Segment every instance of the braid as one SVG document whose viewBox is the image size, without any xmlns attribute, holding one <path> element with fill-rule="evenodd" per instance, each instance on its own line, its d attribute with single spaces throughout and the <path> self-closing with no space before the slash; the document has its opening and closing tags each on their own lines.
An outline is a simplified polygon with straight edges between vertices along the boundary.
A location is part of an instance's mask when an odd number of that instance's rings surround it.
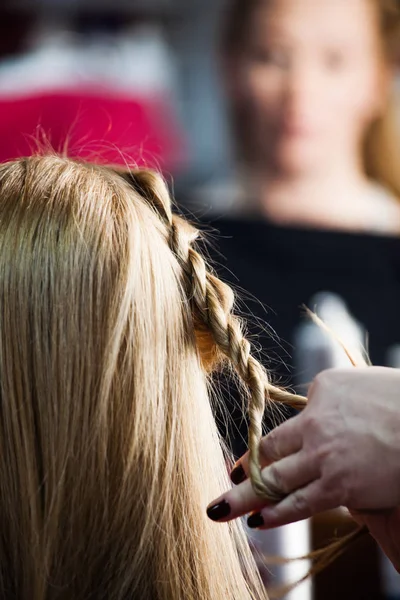
<svg viewBox="0 0 400 600">
<path fill-rule="evenodd" d="M 291 393 L 272 385 L 264 368 L 251 354 L 251 347 L 249 342 L 244 336 L 240 320 L 233 313 L 234 295 L 232 289 L 209 271 L 201 254 L 192 247 L 200 232 L 187 221 L 171 211 L 171 202 L 167 187 L 160 176 L 150 171 L 140 169 L 127 173 L 125 177 L 153 208 L 169 231 L 169 243 L 171 250 L 181 266 L 187 295 L 191 305 L 195 325 L 200 334 L 211 336 L 214 348 L 209 358 L 213 366 L 223 358 L 227 359 L 249 390 L 250 396 L 248 409 L 249 419 L 250 476 L 255 492 L 260 496 L 275 502 L 282 499 L 282 495 L 262 480 L 259 456 L 259 445 L 262 435 L 262 423 L 267 401 L 291 406 L 301 410 L 306 404 L 306 398 Z"/>
<path fill-rule="evenodd" d="M 230 363 L 249 391 L 249 442 L 250 458 L 249 463 L 250 477 L 254 491 L 259 496 L 271 502 L 278 503 L 285 497 L 281 491 L 263 480 L 260 464 L 259 447 L 262 435 L 262 423 L 266 406 L 269 402 L 287 405 L 299 410 L 303 409 L 307 403 L 307 398 L 291 393 L 273 385 L 269 380 L 266 370 L 252 355 L 249 341 L 245 338 L 239 318 L 233 314 L 234 296 L 232 289 L 218 278 L 208 269 L 202 256 L 193 246 L 200 232 L 185 219 L 173 213 L 168 189 L 160 176 L 153 172 L 141 169 L 125 173 L 115 169 L 131 185 L 152 208 L 165 226 L 168 243 L 181 268 L 185 291 L 191 306 L 198 348 L 205 368 L 211 370 L 224 359 Z M 314 565 L 306 577 L 319 573 L 356 539 L 367 531 L 365 527 L 359 527 L 355 531 L 327 547 L 301 558 L 314 560 Z M 204 354 L 202 344 L 207 350 Z M 313 318 L 319 323 L 318 317 Z"/>
<path fill-rule="evenodd" d="M 250 398 L 248 410 L 250 423 L 249 432 L 250 466 L 250 474 L 255 493 L 273 502 L 282 499 L 280 495 L 262 480 L 259 456 L 259 445 L 262 435 L 262 423 L 265 410 L 266 400 L 288 404 L 297 408 L 306 406 L 306 399 L 272 386 L 269 381 L 267 373 L 261 365 L 251 354 L 251 347 L 249 341 L 244 337 L 242 328 L 239 320 L 232 312 L 232 302 L 227 311 L 223 299 L 225 295 L 232 296 L 230 288 L 207 270 L 204 260 L 199 253 L 189 247 L 186 253 L 186 259 L 185 270 L 191 274 L 192 290 L 191 296 L 194 312 L 198 314 L 210 332 L 216 345 L 221 352 L 230 362 L 241 379 L 248 387 L 250 394 Z M 182 247 L 179 253 L 174 249 L 177 256 L 183 256 Z"/>
</svg>

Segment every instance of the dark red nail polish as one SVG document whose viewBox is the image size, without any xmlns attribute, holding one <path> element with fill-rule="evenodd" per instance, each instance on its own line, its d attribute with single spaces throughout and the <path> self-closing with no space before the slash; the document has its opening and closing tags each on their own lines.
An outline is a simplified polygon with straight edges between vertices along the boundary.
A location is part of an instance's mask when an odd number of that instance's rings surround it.
<svg viewBox="0 0 400 600">
<path fill-rule="evenodd" d="M 231 481 L 236 485 L 238 485 L 244 481 L 247 477 L 245 472 L 241 464 L 237 465 L 232 471 L 230 475 Z"/>
<path fill-rule="evenodd" d="M 258 528 L 264 525 L 264 520 L 260 512 L 252 514 L 248 518 L 247 523 L 250 528 Z"/>
<path fill-rule="evenodd" d="M 212 506 L 207 509 L 207 514 L 210 519 L 214 521 L 217 521 L 230 515 L 231 509 L 230 505 L 224 500 Z"/>
</svg>

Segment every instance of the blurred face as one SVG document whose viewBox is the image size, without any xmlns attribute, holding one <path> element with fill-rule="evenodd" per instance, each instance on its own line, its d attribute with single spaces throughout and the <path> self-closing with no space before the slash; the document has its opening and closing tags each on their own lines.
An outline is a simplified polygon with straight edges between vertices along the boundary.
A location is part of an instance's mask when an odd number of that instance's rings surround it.
<svg viewBox="0 0 400 600">
<path fill-rule="evenodd" d="M 253 12 L 245 49 L 235 67 L 234 92 L 250 117 L 249 130 L 256 153 L 263 163 L 279 170 L 296 173 L 322 167 L 324 163 L 359 152 L 362 138 L 369 125 L 381 113 L 385 100 L 385 90 L 378 24 L 374 6 L 370 0 L 269 0 L 264 2 Z"/>
</svg>

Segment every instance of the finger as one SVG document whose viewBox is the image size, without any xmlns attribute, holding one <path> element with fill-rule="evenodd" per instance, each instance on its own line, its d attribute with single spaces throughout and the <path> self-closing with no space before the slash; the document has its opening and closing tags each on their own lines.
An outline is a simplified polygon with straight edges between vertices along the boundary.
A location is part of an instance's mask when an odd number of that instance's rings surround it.
<svg viewBox="0 0 400 600">
<path fill-rule="evenodd" d="M 255 494 L 250 480 L 247 480 L 236 487 L 230 490 L 214 501 L 207 507 L 207 514 L 210 519 L 214 521 L 223 522 L 231 520 L 241 516 L 251 511 L 258 511 L 266 505 L 266 501 Z"/>
<path fill-rule="evenodd" d="M 261 440 L 259 448 L 260 456 L 260 467 L 266 466 L 289 455 L 297 452 L 301 449 L 303 441 L 302 432 L 302 423 L 301 419 L 302 415 L 298 415 L 288 420 L 273 430 Z M 233 483 L 237 485 L 246 479 L 249 475 L 249 452 L 246 452 L 235 464 L 231 474 L 231 479 Z"/>
<path fill-rule="evenodd" d="M 254 514 L 249 517 L 248 522 L 249 527 L 253 528 L 268 529 L 285 525 L 308 518 L 320 512 L 339 507 L 331 497 L 324 497 L 320 479 L 313 481 L 305 487 L 296 490 L 278 504 L 269 506 Z"/>
<path fill-rule="evenodd" d="M 271 464 L 262 470 L 262 479 L 266 485 L 282 497 L 286 496 L 298 488 L 302 488 L 320 477 L 320 470 L 316 461 L 310 460 L 310 456 L 300 451 Z"/>
<path fill-rule="evenodd" d="M 285 458 L 262 470 L 263 479 L 274 488 L 284 495 L 288 494 L 298 487 L 306 485 L 310 481 L 317 475 L 310 466 L 310 462 L 303 453 L 299 453 Z M 208 515 L 212 520 L 227 521 L 238 517 L 252 511 L 257 511 L 270 504 L 267 500 L 259 497 L 254 491 L 250 480 L 247 480 L 236 487 L 230 490 L 217 500 L 211 503 L 207 511 Z"/>
</svg>

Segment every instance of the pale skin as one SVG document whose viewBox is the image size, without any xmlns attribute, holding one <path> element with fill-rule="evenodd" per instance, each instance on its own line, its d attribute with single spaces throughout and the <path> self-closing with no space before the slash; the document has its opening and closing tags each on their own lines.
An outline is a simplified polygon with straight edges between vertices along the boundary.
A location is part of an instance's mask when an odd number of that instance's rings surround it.
<svg viewBox="0 0 400 600">
<path fill-rule="evenodd" d="M 396 567 L 400 570 L 400 370 L 378 367 L 330 369 L 317 376 L 310 389 L 307 406 L 302 413 L 279 426 L 262 440 L 260 446 L 262 473 L 264 479 L 280 489 L 286 497 L 274 506 L 255 495 L 248 474 L 248 453 L 235 464 L 236 481 L 240 475 L 244 481 L 210 504 L 209 508 L 223 505 L 226 516 L 217 520 L 226 521 L 251 513 L 249 524 L 261 528 L 272 528 L 307 518 L 323 511 L 346 506 L 359 524 L 365 524 Z"/>
<path fill-rule="evenodd" d="M 257 206 L 251 207 L 277 225 L 295 225 L 364 232 L 397 233 L 400 229 L 400 209 L 393 198 L 382 204 L 370 191 L 370 182 L 365 173 L 361 150 L 364 138 L 372 123 L 383 114 L 390 90 L 392 74 L 383 56 L 376 8 L 370 0 L 269 0 L 258 4 L 250 20 L 247 40 L 228 69 L 227 86 L 229 95 L 248 109 L 249 126 L 254 145 L 251 172 Z"/>
</svg>

